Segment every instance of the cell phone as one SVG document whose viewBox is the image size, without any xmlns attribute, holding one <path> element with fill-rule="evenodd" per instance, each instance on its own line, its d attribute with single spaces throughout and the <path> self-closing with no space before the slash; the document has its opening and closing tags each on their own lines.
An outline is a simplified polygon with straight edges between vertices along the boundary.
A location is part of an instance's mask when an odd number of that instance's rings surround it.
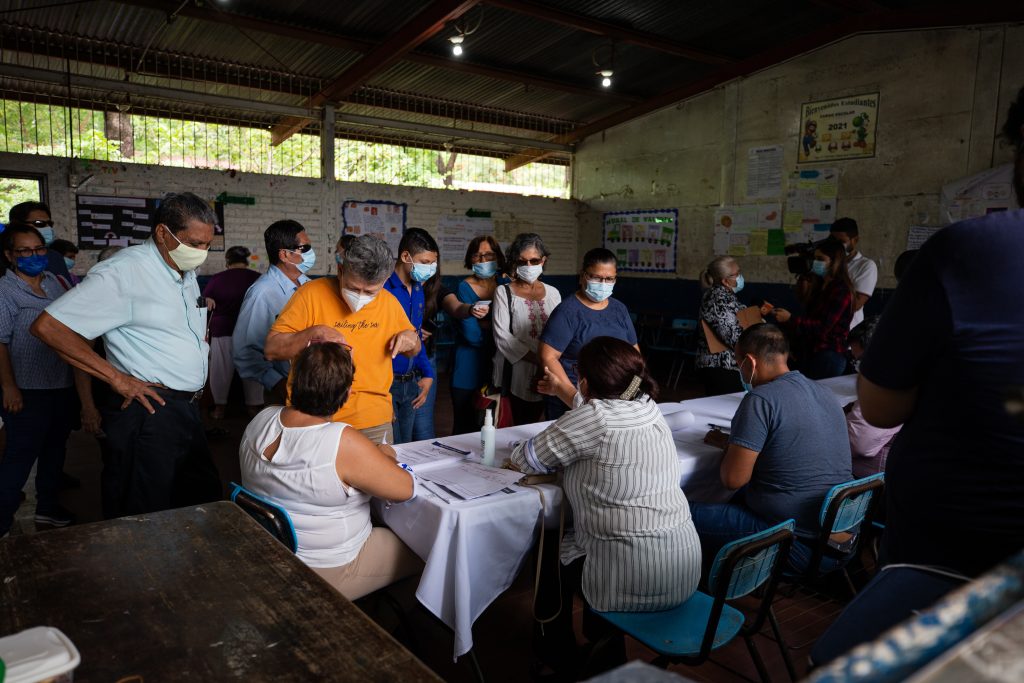
<svg viewBox="0 0 1024 683">
<path fill-rule="evenodd" d="M 481 300 L 472 305 L 474 306 L 473 307 L 481 306 L 482 307 L 489 307 L 491 304 L 491 300 Z"/>
</svg>

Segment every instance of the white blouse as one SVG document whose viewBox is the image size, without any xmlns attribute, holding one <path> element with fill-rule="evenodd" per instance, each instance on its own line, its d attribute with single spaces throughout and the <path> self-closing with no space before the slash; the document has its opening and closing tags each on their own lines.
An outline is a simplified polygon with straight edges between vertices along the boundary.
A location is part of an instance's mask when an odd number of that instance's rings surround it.
<svg viewBox="0 0 1024 683">
<path fill-rule="evenodd" d="M 493 314 L 493 330 L 497 351 L 494 361 L 493 385 L 499 387 L 503 379 L 504 363 L 506 359 L 512 364 L 511 393 L 518 398 L 528 401 L 540 401 L 544 397 L 530 389 L 538 371 L 538 366 L 523 359 L 528 352 L 537 352 L 540 336 L 551 313 L 561 301 L 560 293 L 554 288 L 544 283 L 545 292 L 543 300 L 528 300 L 518 296 L 513 291 L 511 311 L 507 292 L 509 285 L 500 286 L 494 292 L 491 306 Z M 511 312 L 512 332 L 508 331 Z"/>
</svg>

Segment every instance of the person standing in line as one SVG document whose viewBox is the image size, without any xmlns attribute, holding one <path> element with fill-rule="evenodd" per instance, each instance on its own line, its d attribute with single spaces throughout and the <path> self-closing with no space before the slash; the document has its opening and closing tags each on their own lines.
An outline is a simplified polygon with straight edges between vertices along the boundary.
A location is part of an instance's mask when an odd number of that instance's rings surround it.
<svg viewBox="0 0 1024 683">
<path fill-rule="evenodd" d="M 287 379 L 290 369 L 289 360 L 268 361 L 264 353 L 265 342 L 270 328 L 296 289 L 310 280 L 306 274 L 315 262 L 315 253 L 304 227 L 295 220 L 281 220 L 273 223 L 264 231 L 264 245 L 271 267 L 246 290 L 232 334 L 232 352 L 235 367 L 243 380 L 257 381 L 263 386 L 265 402 L 284 405 L 287 395 Z"/>
<path fill-rule="evenodd" d="M 506 267 L 513 281 L 496 289 L 492 306 L 494 339 L 497 349 L 494 365 L 494 385 L 502 387 L 502 393 L 510 396 L 514 424 L 518 425 L 536 422 L 542 419 L 545 405 L 543 396 L 535 391 L 542 372 L 542 364 L 538 351 L 541 335 L 551 313 L 562 300 L 558 290 L 539 281 L 550 253 L 539 235 L 532 233 L 523 233 L 516 236 L 506 252 Z"/>
<path fill-rule="evenodd" d="M 54 223 L 48 205 L 42 202 L 34 201 L 27 201 L 13 206 L 9 211 L 8 225 L 23 225 L 33 227 L 39 231 L 47 248 L 46 258 L 47 262 L 46 270 L 56 275 L 65 290 L 72 286 L 72 281 L 68 266 L 65 262 L 63 256 L 50 247 L 55 240 Z"/>
<path fill-rule="evenodd" d="M 853 314 L 850 325 L 851 330 L 864 320 L 864 307 L 873 294 L 878 278 L 878 271 L 877 264 L 863 255 L 859 250 L 859 230 L 857 222 L 853 219 L 844 217 L 836 220 L 830 228 L 830 236 L 843 244 L 846 252 L 846 266 L 853 288 L 853 296 L 852 300 Z"/>
<path fill-rule="evenodd" d="M 251 285 L 261 276 L 249 268 L 250 250 L 243 246 L 234 246 L 225 251 L 226 269 L 212 277 L 203 290 L 203 296 L 213 301 L 209 333 L 211 349 L 210 376 L 210 387 L 214 402 L 212 416 L 216 421 L 224 418 L 231 383 L 235 373 L 232 348 L 232 336 L 245 294 Z M 245 403 L 251 416 L 258 412 L 263 404 L 263 387 L 259 382 L 249 379 L 242 379 Z"/>
<path fill-rule="evenodd" d="M 215 215 L 207 202 L 188 192 L 166 195 L 156 211 L 152 235 L 144 244 L 127 248 L 92 268 L 86 280 L 47 307 L 30 330 L 71 364 L 108 383 L 115 392 L 100 408 L 108 448 L 102 476 L 104 510 L 110 515 L 146 513 L 219 499 L 223 492 L 209 452 L 198 405 L 208 374 L 209 346 L 206 341 L 207 308 L 198 286 L 195 270 L 205 262 L 214 234 Z M 100 357 L 88 342 L 102 335 L 107 358 Z"/>
<path fill-rule="evenodd" d="M 434 304 L 439 283 L 438 271 L 439 251 L 436 241 L 425 230 L 410 227 L 403 235 L 398 248 L 398 258 L 393 272 L 383 286 L 401 305 L 409 321 L 421 339 L 427 300 Z M 433 438 L 433 405 L 425 406 L 435 380 L 435 371 L 427 356 L 426 345 L 422 343 L 419 352 L 413 357 L 397 356 L 393 361 L 393 378 L 390 390 L 394 413 L 395 444 L 399 444 L 417 440 Z M 415 430 L 416 422 L 420 423 L 419 435 Z"/>
<path fill-rule="evenodd" d="M 491 235 L 479 235 L 468 244 L 463 266 L 473 273 L 459 283 L 456 294 L 458 302 L 470 307 L 471 315 L 455 321 L 456 337 L 451 384 L 453 415 L 453 434 L 471 433 L 479 430 L 475 400 L 480 390 L 491 377 L 494 352 L 491 322 L 488 318 L 498 282 L 499 274 L 505 270 L 504 256 L 497 241 Z"/>
<path fill-rule="evenodd" d="M 76 260 L 80 249 L 75 244 L 68 240 L 62 239 L 56 239 L 49 247 L 50 251 L 55 252 L 61 256 L 69 273 L 69 283 L 72 287 L 81 282 L 81 278 L 72 272 L 76 264 Z"/>
</svg>

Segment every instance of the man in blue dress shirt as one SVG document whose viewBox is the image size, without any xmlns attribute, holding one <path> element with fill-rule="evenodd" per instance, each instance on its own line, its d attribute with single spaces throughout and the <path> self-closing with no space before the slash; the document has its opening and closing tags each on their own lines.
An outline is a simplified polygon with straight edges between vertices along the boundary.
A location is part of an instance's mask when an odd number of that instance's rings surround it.
<svg viewBox="0 0 1024 683">
<path fill-rule="evenodd" d="M 93 267 L 83 283 L 46 308 L 33 325 L 31 331 L 70 363 L 109 384 L 114 391 L 100 408 L 108 445 L 102 478 L 105 515 L 115 516 L 156 511 L 213 500 L 221 496 L 220 483 L 207 446 L 198 404 L 208 374 L 207 311 L 194 271 L 205 261 L 213 236 L 216 217 L 208 204 L 192 193 L 166 195 L 157 209 L 152 237 L 142 245 L 130 247 Z M 102 335 L 107 358 L 97 355 L 89 342 Z"/>
<path fill-rule="evenodd" d="M 235 367 L 242 378 L 258 381 L 264 386 L 266 396 L 271 402 L 284 404 L 287 396 L 287 379 L 290 369 L 290 361 L 268 361 L 264 355 L 265 341 L 271 326 L 295 290 L 310 280 L 305 274 L 313 264 L 315 257 L 309 238 L 301 224 L 293 220 L 281 220 L 270 225 L 264 233 L 265 248 L 271 265 L 266 273 L 250 286 L 245 295 L 233 333 L 232 344 Z"/>
</svg>

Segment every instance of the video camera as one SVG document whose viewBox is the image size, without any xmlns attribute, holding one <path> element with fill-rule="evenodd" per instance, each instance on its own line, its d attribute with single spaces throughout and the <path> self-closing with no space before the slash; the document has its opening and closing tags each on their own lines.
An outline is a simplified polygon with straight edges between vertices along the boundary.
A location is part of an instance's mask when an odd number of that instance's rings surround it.
<svg viewBox="0 0 1024 683">
<path fill-rule="evenodd" d="M 788 256 L 787 263 L 788 270 L 791 274 L 799 276 L 807 273 L 811 271 L 811 264 L 814 259 L 814 254 L 816 249 L 829 238 L 814 242 L 798 243 L 785 246 L 784 253 Z"/>
</svg>

